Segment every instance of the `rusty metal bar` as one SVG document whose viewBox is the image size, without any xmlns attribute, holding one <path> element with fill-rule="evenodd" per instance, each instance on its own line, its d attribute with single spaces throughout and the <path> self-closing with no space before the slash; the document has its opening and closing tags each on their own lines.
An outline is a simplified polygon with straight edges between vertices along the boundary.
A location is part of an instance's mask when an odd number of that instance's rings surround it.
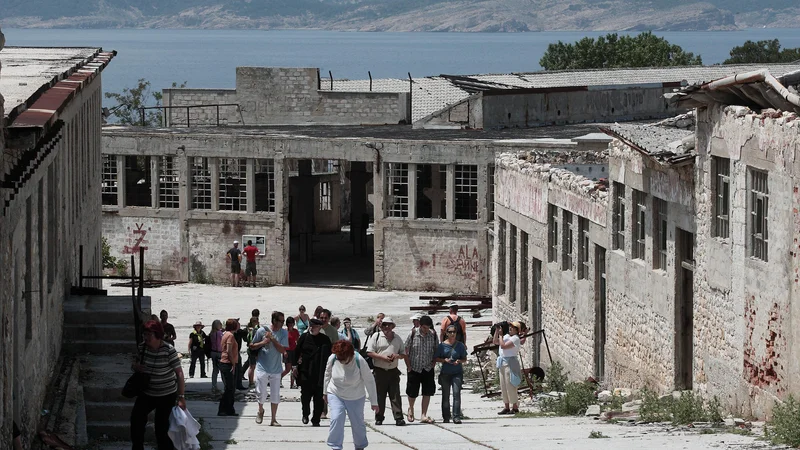
<svg viewBox="0 0 800 450">
<path fill-rule="evenodd" d="M 373 89 L 373 80 L 371 75 L 371 71 L 368 71 L 369 80 L 370 80 L 369 89 L 370 93 Z"/>
<path fill-rule="evenodd" d="M 139 274 L 139 287 L 138 294 L 139 300 L 140 302 L 143 295 L 144 279 L 144 255 L 145 249 L 140 246 L 139 249 L 140 250 L 139 255 L 139 263 L 140 267 Z"/>
<path fill-rule="evenodd" d="M 333 91 L 333 78 L 332 73 L 333 72 L 329 71 L 330 85 L 330 90 Z"/>
</svg>

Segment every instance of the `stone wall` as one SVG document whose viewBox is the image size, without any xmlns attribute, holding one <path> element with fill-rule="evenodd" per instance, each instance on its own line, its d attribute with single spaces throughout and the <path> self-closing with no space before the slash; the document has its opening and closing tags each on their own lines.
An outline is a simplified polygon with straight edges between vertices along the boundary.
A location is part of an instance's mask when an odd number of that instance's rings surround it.
<svg viewBox="0 0 800 450">
<path fill-rule="evenodd" d="M 119 258 L 129 264 L 131 255 L 135 256 L 138 272 L 139 247 L 145 248 L 145 274 L 146 278 L 173 280 L 180 280 L 184 270 L 183 266 L 188 263 L 181 253 L 181 236 L 180 223 L 177 218 L 144 217 L 130 216 L 109 215 L 103 220 L 102 233 L 109 243 L 114 243 L 110 248 L 111 256 Z"/>
</svg>

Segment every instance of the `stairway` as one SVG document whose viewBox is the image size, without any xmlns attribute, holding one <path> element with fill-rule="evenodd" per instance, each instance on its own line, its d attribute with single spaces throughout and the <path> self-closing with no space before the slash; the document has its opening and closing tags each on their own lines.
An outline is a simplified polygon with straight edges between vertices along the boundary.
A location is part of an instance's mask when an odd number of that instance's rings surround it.
<svg viewBox="0 0 800 450">
<path fill-rule="evenodd" d="M 63 351 L 75 356 L 80 362 L 80 376 L 84 394 L 88 436 L 91 438 L 130 441 L 130 415 L 134 400 L 122 397 L 121 390 L 132 372 L 130 366 L 136 357 L 135 331 L 131 296 L 81 295 L 72 295 L 64 305 L 64 322 Z M 150 297 L 142 297 L 142 311 L 150 316 Z M 145 438 L 153 439 L 152 418 Z"/>
</svg>

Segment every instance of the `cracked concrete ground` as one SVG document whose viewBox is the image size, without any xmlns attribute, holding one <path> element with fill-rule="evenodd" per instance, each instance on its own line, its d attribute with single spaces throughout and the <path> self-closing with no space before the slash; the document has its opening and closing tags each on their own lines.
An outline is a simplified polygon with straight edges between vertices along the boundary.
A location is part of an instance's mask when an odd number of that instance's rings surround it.
<svg viewBox="0 0 800 450">
<path fill-rule="evenodd" d="M 584 417 L 519 418 L 495 415 L 501 405 L 498 399 L 487 400 L 465 388 L 462 394 L 462 410 L 467 417 L 461 425 L 441 424 L 440 397 L 432 399 L 429 413 L 438 423 L 430 425 L 415 422 L 401 428 L 393 425 L 375 426 L 367 403 L 368 437 L 372 449 L 433 449 L 446 443 L 452 449 L 483 449 L 539 448 L 548 449 L 688 449 L 758 449 L 775 448 L 753 437 L 727 433 L 700 434 L 697 430 L 681 427 L 611 424 Z M 280 286 L 268 288 L 237 288 L 192 284 L 146 289 L 145 294 L 152 297 L 152 311 L 157 314 L 161 309 L 167 309 L 178 334 L 177 349 L 185 351 L 192 324 L 199 319 L 209 327 L 214 318 L 240 317 L 244 323 L 253 308 L 259 308 L 263 318 L 276 308 L 287 314 L 296 314 L 299 305 L 304 304 L 311 313 L 317 305 L 323 305 L 340 317 L 350 316 L 359 331 L 367 325 L 367 318 L 382 311 L 399 323 L 396 331 L 405 338 L 411 327 L 409 306 L 422 304 L 418 292 L 359 290 Z M 282 400 L 276 417 L 283 427 L 269 427 L 267 417 L 262 425 L 254 423 L 258 405 L 242 393 L 237 396 L 236 408 L 240 417 L 216 417 L 217 403 L 210 391 L 210 379 L 200 379 L 198 370 L 195 378 L 186 380 L 187 406 L 195 418 L 203 419 L 205 428 L 212 437 L 213 448 L 234 450 L 261 449 L 272 444 L 288 443 L 295 448 L 326 449 L 327 419 L 319 429 L 302 424 L 298 390 L 281 388 Z M 470 346 L 483 340 L 489 331 L 484 328 L 468 328 L 468 342 Z M 125 443 L 104 443 L 99 447 L 106 450 L 122 450 L 130 447 Z M 129 289 L 106 286 L 110 295 L 129 295 Z M 352 448 L 352 438 L 346 429 L 344 448 Z M 589 439 L 591 431 L 601 432 L 607 438 Z M 189 358 L 182 360 L 187 377 Z M 433 317 L 436 323 L 444 317 L 443 313 Z M 404 411 L 408 403 L 404 394 Z M 404 377 L 400 389 L 405 390 Z M 417 403 L 417 418 L 421 414 Z"/>
</svg>

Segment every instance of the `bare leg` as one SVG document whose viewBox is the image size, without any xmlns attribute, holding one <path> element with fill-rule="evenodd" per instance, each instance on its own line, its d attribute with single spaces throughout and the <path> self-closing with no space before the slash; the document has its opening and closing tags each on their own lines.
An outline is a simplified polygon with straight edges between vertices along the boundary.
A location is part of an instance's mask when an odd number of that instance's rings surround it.
<svg viewBox="0 0 800 450">
<path fill-rule="evenodd" d="M 421 413 L 423 418 L 428 417 L 427 410 L 428 412 L 428 405 L 429 407 L 431 397 L 429 396 L 423 396 L 422 399 L 422 403 L 421 408 L 422 406 L 422 411 Z"/>
</svg>

